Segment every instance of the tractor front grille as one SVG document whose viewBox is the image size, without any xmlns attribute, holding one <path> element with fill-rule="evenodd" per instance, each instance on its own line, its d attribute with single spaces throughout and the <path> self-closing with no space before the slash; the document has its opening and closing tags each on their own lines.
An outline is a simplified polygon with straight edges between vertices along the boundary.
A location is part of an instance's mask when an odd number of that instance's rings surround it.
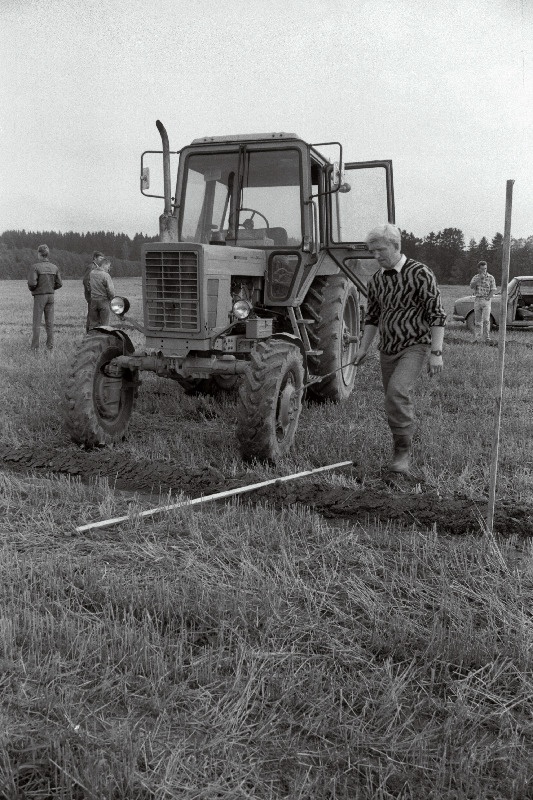
<svg viewBox="0 0 533 800">
<path fill-rule="evenodd" d="M 198 332 L 200 322 L 199 295 L 199 274 L 198 251 L 147 251 L 145 258 L 145 283 L 148 329 L 165 330 L 180 332 Z"/>
</svg>

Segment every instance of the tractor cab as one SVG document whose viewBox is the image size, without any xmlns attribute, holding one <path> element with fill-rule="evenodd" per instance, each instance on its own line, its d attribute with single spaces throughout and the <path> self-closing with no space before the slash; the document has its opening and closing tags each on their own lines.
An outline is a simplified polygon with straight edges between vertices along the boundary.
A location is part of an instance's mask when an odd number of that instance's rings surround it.
<svg viewBox="0 0 533 800">
<path fill-rule="evenodd" d="M 170 154 L 161 125 L 160 130 L 163 140 L 163 173 L 167 173 L 164 195 L 149 194 L 149 169 L 145 163 L 150 151 L 143 153 L 141 161 L 141 193 L 165 199 L 165 213 L 160 219 L 161 241 L 173 241 L 207 246 L 251 248 L 264 251 L 267 263 L 265 271 L 267 283 L 276 275 L 285 274 L 285 283 L 291 277 L 290 286 L 266 288 L 270 303 L 292 304 L 296 301 L 307 269 L 321 260 L 343 262 L 341 267 L 359 274 L 359 290 L 364 292 L 367 278 L 375 269 L 367 261 L 371 258 L 364 242 L 367 233 L 375 225 L 394 220 L 392 165 L 390 161 L 353 162 L 343 165 L 342 145 L 337 142 L 309 144 L 293 133 L 275 133 L 199 138 L 173 155 L 180 156 L 174 195 L 170 196 Z M 367 260 L 366 266 L 355 264 L 360 259 Z"/>
</svg>

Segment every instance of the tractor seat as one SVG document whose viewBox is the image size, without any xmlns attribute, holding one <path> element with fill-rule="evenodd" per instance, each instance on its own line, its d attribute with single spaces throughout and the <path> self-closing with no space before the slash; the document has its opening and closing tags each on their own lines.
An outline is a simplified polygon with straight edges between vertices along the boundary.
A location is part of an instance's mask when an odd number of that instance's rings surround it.
<svg viewBox="0 0 533 800">
<path fill-rule="evenodd" d="M 274 245 L 278 247 L 284 247 L 288 245 L 288 235 L 286 229 L 282 227 L 272 227 L 268 229 L 268 233 L 269 237 L 273 239 Z"/>
</svg>

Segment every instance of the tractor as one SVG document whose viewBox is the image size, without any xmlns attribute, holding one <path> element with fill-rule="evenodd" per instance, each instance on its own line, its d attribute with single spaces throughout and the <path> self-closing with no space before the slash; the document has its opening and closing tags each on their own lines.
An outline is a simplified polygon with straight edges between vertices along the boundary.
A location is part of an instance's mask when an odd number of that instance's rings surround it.
<svg viewBox="0 0 533 800">
<path fill-rule="evenodd" d="M 159 221 L 159 240 L 142 245 L 142 293 L 144 322 L 128 317 L 129 299 L 116 296 L 110 305 L 122 324 L 95 328 L 86 334 L 72 362 L 66 394 L 68 429 L 74 441 L 88 448 L 119 442 L 125 437 L 138 391 L 140 373 L 147 370 L 178 382 L 188 392 L 238 391 L 237 437 L 243 459 L 275 462 L 287 454 L 294 441 L 304 396 L 320 401 L 345 401 L 354 389 L 357 368 L 353 363 L 359 345 L 367 281 L 377 268 L 363 240 L 371 227 L 395 219 L 391 160 L 345 163 L 340 142 L 309 144 L 293 133 L 203 137 L 171 154 L 166 128 L 157 120 L 162 149 L 142 152 L 140 186 L 142 194 L 165 201 Z M 162 170 L 161 194 L 150 193 L 150 168 L 146 165 L 154 153 Z M 125 329 L 128 325 L 144 334 L 145 346 L 137 350 Z M 171 158 L 179 157 L 174 195 L 171 189 Z"/>
</svg>

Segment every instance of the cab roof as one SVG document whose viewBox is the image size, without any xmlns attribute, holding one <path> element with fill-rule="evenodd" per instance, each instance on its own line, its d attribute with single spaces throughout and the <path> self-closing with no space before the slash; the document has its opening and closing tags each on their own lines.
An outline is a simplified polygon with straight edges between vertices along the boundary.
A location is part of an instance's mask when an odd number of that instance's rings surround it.
<svg viewBox="0 0 533 800">
<path fill-rule="evenodd" d="M 301 139 L 296 133 L 276 132 L 270 132 L 272 133 L 245 134 L 221 136 L 203 137 L 195 139 L 190 143 L 193 145 L 216 143 L 247 142 L 279 140 L 288 140 Z"/>
</svg>

